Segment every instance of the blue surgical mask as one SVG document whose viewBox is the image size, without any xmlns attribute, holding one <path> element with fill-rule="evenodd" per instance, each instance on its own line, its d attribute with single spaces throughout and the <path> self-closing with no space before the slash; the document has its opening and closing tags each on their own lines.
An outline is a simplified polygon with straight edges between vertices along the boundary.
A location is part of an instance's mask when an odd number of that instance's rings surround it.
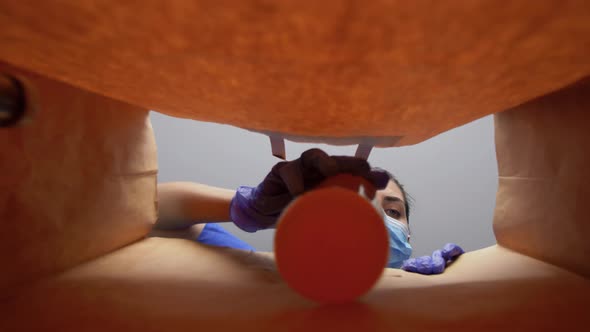
<svg viewBox="0 0 590 332">
<path fill-rule="evenodd" d="M 384 215 L 385 223 L 388 232 L 389 240 L 389 255 L 387 267 L 394 268 L 399 268 L 404 260 L 409 259 L 412 253 L 412 248 L 408 241 L 409 237 L 409 229 L 405 224 L 389 216 Z"/>
</svg>

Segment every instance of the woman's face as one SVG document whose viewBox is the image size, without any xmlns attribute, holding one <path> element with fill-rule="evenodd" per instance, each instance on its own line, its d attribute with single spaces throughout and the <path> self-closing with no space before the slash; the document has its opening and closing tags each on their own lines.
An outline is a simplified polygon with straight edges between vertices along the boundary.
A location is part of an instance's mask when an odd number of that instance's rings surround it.
<svg viewBox="0 0 590 332">
<path fill-rule="evenodd" d="M 383 189 L 376 192 L 376 198 L 387 215 L 407 225 L 408 225 L 407 212 L 405 209 L 405 201 L 401 190 L 394 181 L 389 181 L 387 187 Z"/>
</svg>

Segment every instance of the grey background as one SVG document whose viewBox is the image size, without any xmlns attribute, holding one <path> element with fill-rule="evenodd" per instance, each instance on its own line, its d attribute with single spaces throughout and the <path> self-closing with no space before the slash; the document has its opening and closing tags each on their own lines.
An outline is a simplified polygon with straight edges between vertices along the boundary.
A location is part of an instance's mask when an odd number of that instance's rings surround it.
<svg viewBox="0 0 590 332">
<path fill-rule="evenodd" d="M 485 247 L 495 243 L 492 228 L 492 221 L 497 185 L 497 169 L 493 136 L 493 118 L 489 116 L 442 134 L 420 144 L 408 147 L 380 149 L 374 149 L 369 159 L 371 165 L 388 169 L 396 176 L 415 200 L 410 221 L 414 256 L 429 254 L 448 242 L 455 242 L 468 251 Z M 210 185 L 234 189 L 241 185 L 257 185 L 278 160 L 271 155 L 269 140 L 266 136 L 229 126 L 175 118 L 152 112 L 151 118 L 157 140 L 159 163 L 159 182 L 176 181 L 193 181 Z M 251 234 L 243 232 L 230 223 L 223 223 L 224 227 L 259 250 L 271 251 L 274 231 L 268 230 Z M 287 142 L 287 159 L 297 158 L 302 152 L 312 147 L 320 147 L 330 154 L 343 155 L 354 155 L 355 146 L 341 147 Z"/>
</svg>

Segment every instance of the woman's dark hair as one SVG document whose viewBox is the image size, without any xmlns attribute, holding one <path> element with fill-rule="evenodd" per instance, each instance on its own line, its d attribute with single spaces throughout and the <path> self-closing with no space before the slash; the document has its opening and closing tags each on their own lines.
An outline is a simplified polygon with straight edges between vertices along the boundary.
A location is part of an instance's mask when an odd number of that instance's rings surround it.
<svg viewBox="0 0 590 332">
<path fill-rule="evenodd" d="M 410 215 L 410 208 L 412 204 L 413 200 L 413 199 L 407 192 L 404 187 L 392 173 L 384 169 L 376 167 L 372 168 L 378 170 L 379 170 L 384 172 L 388 174 L 390 178 L 391 182 L 392 181 L 399 187 L 403 197 L 405 205 L 406 215 L 408 223 L 409 225 Z"/>
</svg>

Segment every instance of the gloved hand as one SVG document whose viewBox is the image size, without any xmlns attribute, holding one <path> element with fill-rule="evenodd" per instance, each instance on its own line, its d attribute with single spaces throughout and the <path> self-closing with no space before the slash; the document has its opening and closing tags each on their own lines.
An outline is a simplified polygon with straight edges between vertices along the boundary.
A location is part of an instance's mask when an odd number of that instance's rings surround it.
<svg viewBox="0 0 590 332">
<path fill-rule="evenodd" d="M 243 230 L 249 232 L 254 232 L 258 230 L 274 227 L 281 212 L 295 197 L 313 188 L 330 176 L 345 173 L 363 177 L 375 186 L 377 190 L 385 188 L 389 180 L 388 174 L 384 171 L 371 169 L 367 161 L 360 158 L 345 156 L 330 156 L 320 149 L 311 149 L 304 152 L 298 159 L 287 162 L 280 162 L 276 164 L 262 182 L 256 188 L 243 186 L 239 187 L 230 205 L 230 215 L 234 223 Z"/>
<path fill-rule="evenodd" d="M 437 250 L 433 252 L 432 256 L 424 256 L 416 258 L 411 258 L 403 262 L 401 269 L 407 271 L 427 275 L 443 273 L 447 265 L 449 264 L 462 254 L 465 252 L 460 246 L 452 243 L 448 243 L 441 250 Z"/>
</svg>

